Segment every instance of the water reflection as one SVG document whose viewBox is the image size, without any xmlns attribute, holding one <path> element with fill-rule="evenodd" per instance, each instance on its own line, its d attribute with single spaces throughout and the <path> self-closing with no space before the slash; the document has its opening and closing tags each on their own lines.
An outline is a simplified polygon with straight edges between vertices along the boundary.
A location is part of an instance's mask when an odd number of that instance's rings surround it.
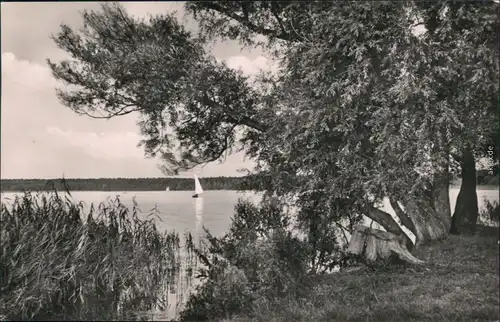
<svg viewBox="0 0 500 322">
<path fill-rule="evenodd" d="M 189 253 L 184 248 L 180 248 L 178 268 L 168 279 L 163 287 L 164 293 L 162 297 L 167 304 L 166 307 L 158 306 L 147 312 L 132 312 L 133 319 L 157 321 L 171 321 L 176 319 L 183 308 L 187 300 L 189 295 L 197 284 L 197 282 L 193 277 L 196 266 L 196 260 L 193 253 Z M 192 231 L 193 242 L 199 247 L 203 233 L 204 198 L 194 198 L 194 212 L 191 216 L 191 222 L 194 222 L 194 231 Z"/>
<path fill-rule="evenodd" d="M 174 320 L 183 308 L 184 303 L 185 304 L 190 293 L 197 284 L 197 281 L 192 278 L 195 267 L 192 259 L 193 254 L 189 254 L 182 248 L 180 255 L 179 269 L 175 275 L 171 277 L 166 286 L 166 300 L 168 304 L 166 311 L 159 308 L 151 312 L 147 312 L 143 317 L 144 318 L 148 317 L 153 320 Z M 199 247 L 203 233 L 204 198 L 200 197 L 198 198 L 194 198 L 194 213 L 192 217 L 194 221 L 194 230 L 192 234 L 195 245 Z"/>
<path fill-rule="evenodd" d="M 203 220 L 204 202 L 204 198 L 200 197 L 201 198 L 195 198 L 195 231 L 194 229 L 195 240 L 196 246 L 199 246 L 200 242 L 200 238 L 203 234 Z"/>
</svg>

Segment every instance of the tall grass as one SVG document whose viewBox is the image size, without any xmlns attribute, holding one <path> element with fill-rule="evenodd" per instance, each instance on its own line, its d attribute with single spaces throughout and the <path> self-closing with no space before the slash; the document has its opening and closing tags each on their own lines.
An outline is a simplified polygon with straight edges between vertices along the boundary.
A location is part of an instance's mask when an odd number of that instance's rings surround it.
<svg viewBox="0 0 500 322">
<path fill-rule="evenodd" d="M 130 312 L 167 307 L 164 289 L 170 285 L 180 268 L 180 241 L 177 233 L 162 233 L 157 230 L 154 219 L 142 220 L 137 216 L 139 212 L 135 201 L 131 212 L 120 202 L 119 198 L 102 203 L 96 208 L 92 205 L 89 212 L 84 214 L 83 205 L 72 202 L 70 193 L 61 194 L 54 190 L 48 193 L 25 193 L 14 198 L 10 204 L 2 200 L 0 217 L 1 243 L 0 266 L 0 317 L 11 320 L 40 319 L 102 320 L 123 318 Z"/>
</svg>

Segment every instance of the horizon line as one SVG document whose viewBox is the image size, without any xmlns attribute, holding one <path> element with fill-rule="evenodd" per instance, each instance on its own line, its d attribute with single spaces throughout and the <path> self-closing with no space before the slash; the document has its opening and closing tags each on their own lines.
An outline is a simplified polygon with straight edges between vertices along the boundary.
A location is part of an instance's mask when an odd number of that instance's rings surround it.
<svg viewBox="0 0 500 322">
<path fill-rule="evenodd" d="M 0 181 L 9 180 L 63 180 L 61 179 L 68 180 L 81 180 L 104 179 L 192 179 L 192 176 L 186 177 L 182 176 L 167 176 L 163 177 L 78 177 L 80 178 L 72 177 L 67 177 L 45 178 L 0 178 Z M 246 176 L 206 176 L 205 177 L 197 175 L 200 178 L 242 178 Z"/>
</svg>

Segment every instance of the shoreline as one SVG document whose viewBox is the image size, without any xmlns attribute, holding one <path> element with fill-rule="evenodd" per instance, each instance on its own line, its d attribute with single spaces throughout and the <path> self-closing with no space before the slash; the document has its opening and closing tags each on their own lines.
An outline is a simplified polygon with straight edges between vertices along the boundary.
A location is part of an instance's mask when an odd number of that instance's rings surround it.
<svg viewBox="0 0 500 322">
<path fill-rule="evenodd" d="M 173 190 L 167 191 L 158 189 L 130 190 L 123 189 L 119 190 L 105 190 L 99 189 L 87 190 L 89 189 L 83 190 L 71 189 L 70 192 L 116 192 L 120 193 L 131 192 L 191 192 L 192 190 L 187 189 Z M 23 193 L 24 191 L 39 192 L 48 192 L 53 191 L 49 189 L 29 190 L 31 189 L 19 190 L 8 189 L 4 190 L 0 188 L 0 193 Z M 500 190 L 500 187 L 495 185 L 478 185 L 475 190 Z M 231 191 L 244 192 L 248 190 L 226 189 L 203 189 L 206 191 Z M 450 185 L 448 189 L 460 189 L 460 185 Z"/>
</svg>

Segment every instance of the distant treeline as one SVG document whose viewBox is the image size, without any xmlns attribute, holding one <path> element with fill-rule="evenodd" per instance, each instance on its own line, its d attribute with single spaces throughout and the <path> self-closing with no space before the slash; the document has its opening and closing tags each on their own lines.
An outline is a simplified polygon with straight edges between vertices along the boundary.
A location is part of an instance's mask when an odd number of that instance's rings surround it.
<svg viewBox="0 0 500 322">
<path fill-rule="evenodd" d="M 499 186 L 498 166 L 494 166 L 491 170 L 476 170 L 477 185 L 484 186 Z M 459 184 L 461 177 L 460 175 L 452 175 L 452 184 Z M 491 172 L 493 172 L 493 175 L 491 175 Z"/>
<path fill-rule="evenodd" d="M 167 187 L 172 191 L 178 190 L 194 190 L 194 179 L 190 178 L 171 178 L 166 177 L 162 178 L 100 178 L 78 179 L 63 179 L 70 191 L 165 191 Z M 4 179 L 0 181 L 1 185 L 1 191 L 7 192 L 10 191 L 37 191 L 50 190 L 54 187 L 59 190 L 64 190 L 64 185 L 61 179 Z M 204 190 L 237 190 L 245 177 L 209 177 L 205 178 L 200 178 L 200 182 Z"/>
<path fill-rule="evenodd" d="M 184 178 L 166 177 L 164 178 L 100 178 L 78 179 L 65 179 L 65 183 L 71 191 L 164 191 L 167 187 L 173 191 L 194 191 L 194 180 L 191 178 Z M 1 186 L 1 191 L 38 191 L 49 190 L 53 187 L 59 190 L 63 190 L 64 186 L 60 178 L 51 180 L 43 179 L 4 179 L 0 180 Z M 242 185 L 245 177 L 208 177 L 199 179 L 204 190 L 238 190 Z M 477 170 L 477 184 L 483 186 L 498 186 L 498 175 L 490 176 L 486 170 Z M 460 184 L 460 176 L 452 175 L 451 184 L 455 186 Z"/>
<path fill-rule="evenodd" d="M 477 184 L 480 185 L 497 185 L 498 187 L 499 181 L 498 174 L 496 168 L 494 172 L 495 173 L 493 176 L 489 175 L 487 170 L 478 170 L 477 173 Z"/>
</svg>

